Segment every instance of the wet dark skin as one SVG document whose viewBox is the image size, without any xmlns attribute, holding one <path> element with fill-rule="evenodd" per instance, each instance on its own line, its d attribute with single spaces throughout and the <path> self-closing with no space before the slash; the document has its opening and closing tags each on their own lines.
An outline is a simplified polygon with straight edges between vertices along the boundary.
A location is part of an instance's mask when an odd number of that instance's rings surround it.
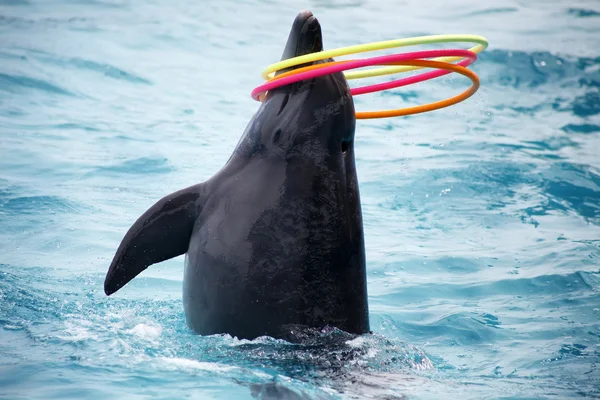
<svg viewBox="0 0 600 400">
<path fill-rule="evenodd" d="M 265 335 L 283 339 L 300 326 L 314 328 L 335 327 L 350 333 L 361 334 L 369 331 L 363 224 L 354 153 L 355 109 L 344 74 L 338 73 L 297 83 L 270 91 L 247 127 L 231 157 L 222 169 L 207 181 L 171 194 L 160 200 L 140 217 L 127 232 L 117 251 L 107 274 L 104 287 L 107 295 L 113 294 L 150 265 L 181 255 L 186 254 L 183 288 L 183 302 L 187 323 L 192 330 L 203 335 L 225 333 L 242 338 L 251 339 Z M 282 59 L 320 51 L 323 47 L 320 24 L 309 11 L 302 11 L 294 21 Z"/>
</svg>

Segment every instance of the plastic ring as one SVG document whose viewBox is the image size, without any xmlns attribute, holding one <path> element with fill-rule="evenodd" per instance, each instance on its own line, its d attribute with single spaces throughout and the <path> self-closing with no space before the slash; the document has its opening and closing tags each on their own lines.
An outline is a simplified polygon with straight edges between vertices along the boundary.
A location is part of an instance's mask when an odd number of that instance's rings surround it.
<svg viewBox="0 0 600 400">
<path fill-rule="evenodd" d="M 434 68 L 446 70 L 458 73 L 469 78 L 472 82 L 471 87 L 464 92 L 451 98 L 436 102 L 408 108 L 379 111 L 363 112 L 356 112 L 356 119 L 370 119 L 412 115 L 444 108 L 458 103 L 465 100 L 473 95 L 478 89 L 480 84 L 479 79 L 475 73 L 462 66 L 443 62 L 428 60 L 410 60 L 406 61 L 391 61 L 404 66 L 414 66 L 422 68 Z M 353 63 L 348 61 L 321 69 L 321 70 L 338 67 L 348 69 L 347 65 Z M 259 86 L 253 92 L 253 96 L 256 100 L 259 94 L 263 92 Z M 297 78 L 300 74 L 280 79 L 285 80 L 289 78 Z M 383 56 L 389 58 L 394 57 L 398 58 L 404 55 L 403 54 L 392 56 Z M 271 81 L 261 86 L 265 86 L 271 83 L 276 83 Z M 311 73 L 312 71 L 302 73 L 305 74 Z M 363 62 L 369 60 L 359 60 Z M 316 72 L 323 72 L 318 70 Z"/>
<path fill-rule="evenodd" d="M 363 112 L 355 112 L 356 119 L 369 119 L 393 117 L 412 115 L 431 111 L 447 107 L 463 101 L 475 94 L 480 86 L 480 82 L 478 76 L 472 71 L 462 66 L 444 62 L 427 60 L 411 60 L 413 61 L 398 62 L 407 65 L 422 67 L 443 69 L 458 73 L 469 78 L 472 83 L 471 87 L 459 95 L 444 100 L 423 105 L 400 109 L 379 111 Z"/>
<path fill-rule="evenodd" d="M 351 94 L 355 96 L 385 90 L 396 88 L 422 82 L 449 74 L 453 71 L 445 70 L 439 70 L 420 74 L 414 76 L 388 82 L 360 87 L 351 89 Z M 292 70 L 276 76 L 270 82 L 307 71 L 323 68 L 330 65 L 346 64 L 360 60 L 348 60 L 346 61 L 336 61 L 323 64 L 316 64 Z M 467 50 L 456 49 L 458 50 L 440 50 L 446 52 L 450 55 L 465 57 L 467 58 L 456 65 L 466 67 L 477 61 L 477 55 Z M 414 58 L 421 58 L 418 54 Z M 378 58 L 372 58 L 372 60 Z"/>
<path fill-rule="evenodd" d="M 453 42 L 463 42 L 476 43 L 478 44 L 468 50 L 478 54 L 487 48 L 488 42 L 486 38 L 476 35 L 464 35 L 434 35 L 383 41 L 351 46 L 335 49 L 313 53 L 284 60 L 267 66 L 262 72 L 263 79 L 268 80 L 272 78 L 275 72 L 284 69 L 299 65 L 329 58 L 378 50 L 416 45 Z M 414 66 L 404 66 L 400 67 L 392 67 L 372 69 L 364 71 L 355 71 L 351 73 L 345 74 L 346 79 L 354 79 L 379 76 L 388 74 L 404 72 L 423 68 Z M 463 57 L 445 57 L 436 59 L 435 61 L 451 62 L 460 60 Z"/>
<path fill-rule="evenodd" d="M 260 101 L 261 94 L 267 91 L 304 80 L 338 72 L 375 65 L 379 65 L 424 58 L 430 58 L 451 55 L 458 55 L 462 58 L 467 57 L 476 57 L 476 55 L 468 50 L 430 50 L 423 51 L 382 56 L 350 61 L 342 61 L 326 63 L 308 67 L 313 69 L 303 72 L 288 71 L 292 74 L 285 73 L 285 76 L 278 76 L 271 80 L 255 88 L 251 93 L 252 98 Z M 418 76 L 411 78 L 418 78 Z"/>
</svg>

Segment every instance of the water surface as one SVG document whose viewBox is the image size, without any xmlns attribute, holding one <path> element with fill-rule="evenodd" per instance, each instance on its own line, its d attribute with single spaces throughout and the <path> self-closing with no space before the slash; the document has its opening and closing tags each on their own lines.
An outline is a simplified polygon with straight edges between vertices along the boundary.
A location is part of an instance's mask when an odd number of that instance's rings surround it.
<svg viewBox="0 0 600 400">
<path fill-rule="evenodd" d="M 595 1 L 562 2 L 518 1 L 483 3 L 471 0 L 420 2 L 360 0 L 266 1 L 4 1 L 0 1 L 0 397 L 10 399 L 125 398 L 129 399 L 364 398 L 555 398 L 600 397 L 600 50 L 600 9 Z M 304 346 L 265 338 L 244 342 L 228 336 L 198 337 L 186 327 L 181 298 L 183 256 L 151 267 L 112 298 L 105 297 L 101 288 L 108 265 L 124 233 L 138 216 L 163 195 L 211 177 L 227 160 L 258 104 L 248 94 L 260 81 L 260 69 L 280 58 L 293 18 L 301 8 L 310 8 L 322 23 L 326 48 L 425 34 L 470 33 L 486 36 L 491 44 L 474 66 L 483 86 L 472 99 L 451 108 L 412 117 L 357 122 L 356 151 L 365 227 L 372 336 L 355 339 L 335 330 L 316 331 Z M 452 76 L 394 92 L 359 97 L 355 105 L 362 110 L 411 106 L 452 96 L 468 86 L 464 78 Z"/>
</svg>

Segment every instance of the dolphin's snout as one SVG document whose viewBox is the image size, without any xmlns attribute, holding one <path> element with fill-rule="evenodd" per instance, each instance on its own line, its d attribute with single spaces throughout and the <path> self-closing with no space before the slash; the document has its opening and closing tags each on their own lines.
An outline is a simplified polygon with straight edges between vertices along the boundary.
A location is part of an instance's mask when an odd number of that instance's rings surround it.
<svg viewBox="0 0 600 400">
<path fill-rule="evenodd" d="M 310 10 L 302 10 L 296 17 L 291 29 L 286 46 L 281 58 L 283 60 L 316 52 L 323 51 L 323 46 L 320 22 L 316 19 Z"/>
</svg>

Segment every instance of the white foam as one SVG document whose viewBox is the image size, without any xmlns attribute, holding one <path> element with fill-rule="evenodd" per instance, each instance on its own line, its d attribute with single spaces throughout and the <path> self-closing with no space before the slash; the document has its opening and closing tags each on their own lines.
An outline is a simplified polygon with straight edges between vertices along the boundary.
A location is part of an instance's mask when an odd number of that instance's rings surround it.
<svg viewBox="0 0 600 400">
<path fill-rule="evenodd" d="M 235 367 L 228 366 L 216 363 L 208 362 L 203 362 L 181 358 L 176 358 L 162 357 L 161 360 L 168 364 L 179 368 L 201 370 L 205 371 L 218 372 L 226 372 L 230 371 L 235 370 Z"/>
<path fill-rule="evenodd" d="M 98 335 L 94 333 L 89 329 L 90 325 L 89 321 L 83 320 L 76 320 L 72 321 L 65 321 L 64 326 L 64 331 L 56 335 L 57 338 L 68 342 L 77 342 L 89 340 L 98 340 Z"/>
<path fill-rule="evenodd" d="M 158 337 L 162 334 L 162 326 L 158 325 L 149 325 L 140 323 L 133 328 L 126 331 L 129 334 L 140 337 L 146 339 L 154 339 Z"/>
<path fill-rule="evenodd" d="M 352 347 L 357 348 L 359 348 L 365 345 L 367 341 L 363 336 L 360 336 L 356 338 L 348 341 L 345 343 Z"/>
</svg>

